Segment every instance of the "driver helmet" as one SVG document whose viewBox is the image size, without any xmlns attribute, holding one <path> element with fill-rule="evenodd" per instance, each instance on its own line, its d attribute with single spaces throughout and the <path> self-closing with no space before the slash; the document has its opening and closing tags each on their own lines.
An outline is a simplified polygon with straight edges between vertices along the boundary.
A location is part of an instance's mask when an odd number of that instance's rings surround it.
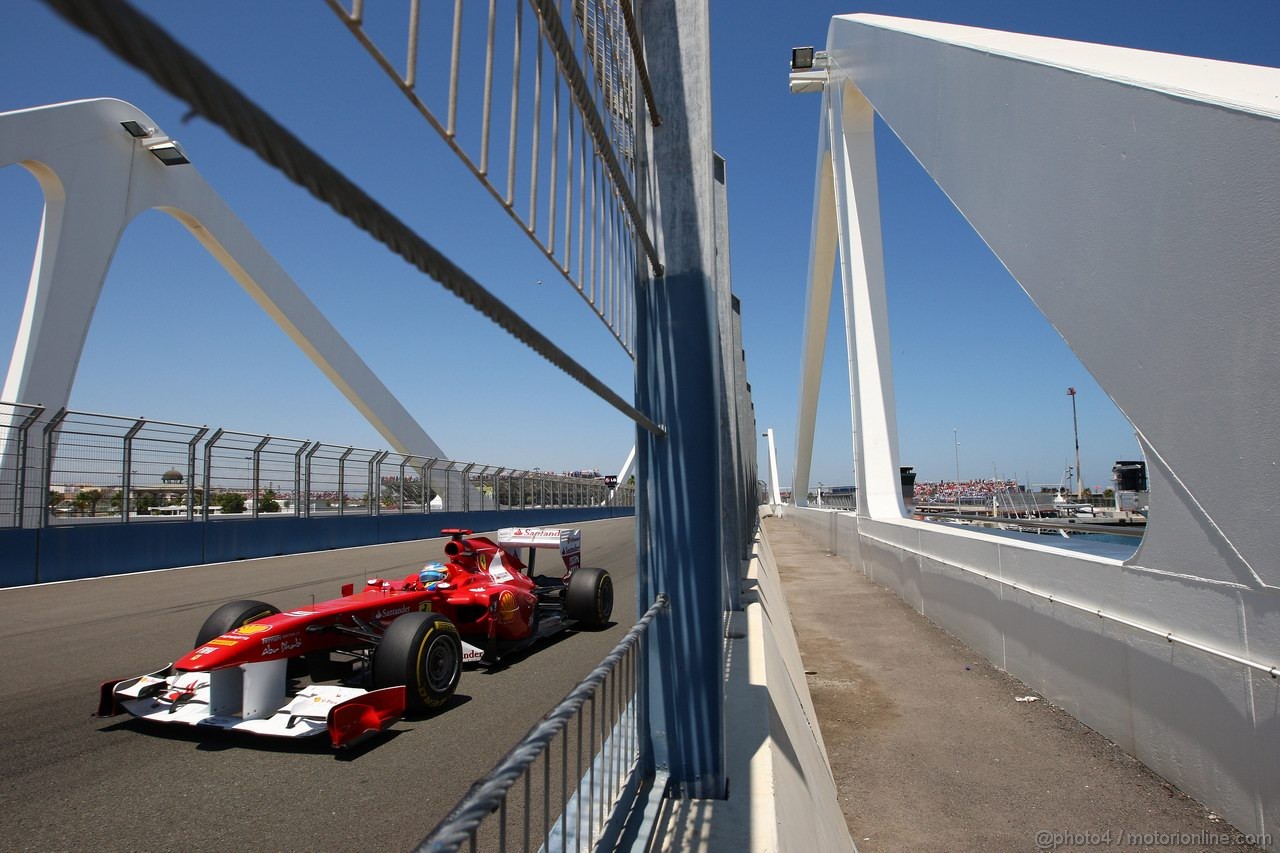
<svg viewBox="0 0 1280 853">
<path fill-rule="evenodd" d="M 419 582 L 423 584 L 426 589 L 433 589 L 436 583 L 446 580 L 448 576 L 448 571 L 445 565 L 439 562 L 428 562 L 419 573 Z"/>
</svg>

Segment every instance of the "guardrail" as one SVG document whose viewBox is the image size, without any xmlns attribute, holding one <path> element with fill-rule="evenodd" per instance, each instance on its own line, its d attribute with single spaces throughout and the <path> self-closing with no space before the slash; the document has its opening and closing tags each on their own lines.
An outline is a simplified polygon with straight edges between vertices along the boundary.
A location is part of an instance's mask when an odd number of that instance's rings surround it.
<svg viewBox="0 0 1280 853">
<path fill-rule="evenodd" d="M 162 523 L 167 520 L 225 520 L 273 515 L 306 518 L 351 515 L 425 514 L 437 511 L 511 510 L 554 507 L 633 506 L 636 491 L 629 485 L 610 486 L 604 479 L 460 461 L 148 419 L 63 410 L 49 416 L 39 407 L 0 402 L 0 528 L 53 526 L 94 523 Z"/>
<path fill-rule="evenodd" d="M 1145 523 L 1137 524 L 1092 524 L 1086 519 L 1082 521 L 1042 518 L 1025 519 L 1000 516 L 986 517 L 949 513 L 931 513 L 925 516 L 925 520 L 939 520 L 962 521 L 968 524 L 985 527 L 1012 528 L 1035 531 L 1059 531 L 1086 533 L 1098 533 L 1140 539 L 1145 535 Z"/>
<path fill-rule="evenodd" d="M 469 792 L 415 849 L 421 853 L 452 853 L 468 843 L 471 851 L 479 849 L 565 851 L 595 848 L 595 842 L 618 827 L 612 821 L 618 804 L 629 795 L 635 797 L 641 781 L 642 733 L 637 720 L 637 674 L 645 653 L 645 635 L 652 621 L 670 604 L 666 593 L 659 593 L 653 605 L 602 662 L 525 736 L 486 776 L 474 783 Z M 589 721 L 584 727 L 584 709 L 589 704 Z M 514 798 L 510 794 L 519 783 L 521 796 Z M 483 825 L 496 813 L 497 825 Z M 560 802 L 558 812 L 551 809 L 553 798 Z"/>
</svg>

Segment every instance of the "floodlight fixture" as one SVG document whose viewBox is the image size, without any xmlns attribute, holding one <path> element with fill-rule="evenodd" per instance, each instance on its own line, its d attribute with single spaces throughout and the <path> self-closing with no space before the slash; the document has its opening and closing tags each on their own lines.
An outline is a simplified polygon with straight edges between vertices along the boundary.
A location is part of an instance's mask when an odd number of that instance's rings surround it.
<svg viewBox="0 0 1280 853">
<path fill-rule="evenodd" d="M 792 94 L 822 92 L 828 79 L 829 56 L 826 51 L 818 51 L 812 46 L 792 48 L 791 67 L 789 78 L 789 87 Z"/>
<path fill-rule="evenodd" d="M 145 138 L 151 136 L 154 130 L 143 125 L 136 121 L 125 121 L 120 124 L 133 138 Z"/>
<path fill-rule="evenodd" d="M 173 166 L 186 164 L 190 162 L 176 142 L 171 140 L 165 140 L 147 146 L 149 151 L 166 166 Z"/>
</svg>

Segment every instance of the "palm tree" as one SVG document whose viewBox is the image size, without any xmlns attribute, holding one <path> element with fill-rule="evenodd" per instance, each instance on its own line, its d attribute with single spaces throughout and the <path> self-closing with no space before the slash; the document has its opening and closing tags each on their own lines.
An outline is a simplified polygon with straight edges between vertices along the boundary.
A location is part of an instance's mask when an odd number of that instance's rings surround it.
<svg viewBox="0 0 1280 853">
<path fill-rule="evenodd" d="M 79 492 L 76 497 L 76 503 L 78 507 L 82 507 L 87 506 L 89 513 L 91 517 L 96 515 L 96 507 L 103 497 L 103 492 L 99 489 L 90 489 Z"/>
</svg>

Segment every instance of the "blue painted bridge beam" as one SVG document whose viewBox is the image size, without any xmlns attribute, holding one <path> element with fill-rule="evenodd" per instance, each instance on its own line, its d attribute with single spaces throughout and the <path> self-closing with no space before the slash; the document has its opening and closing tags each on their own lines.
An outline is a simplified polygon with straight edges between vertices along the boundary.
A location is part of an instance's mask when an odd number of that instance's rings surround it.
<svg viewBox="0 0 1280 853">
<path fill-rule="evenodd" d="M 641 196 L 649 202 L 650 226 L 659 244 L 666 276 L 636 282 L 636 398 L 638 408 L 667 429 L 664 437 L 638 430 L 637 561 L 642 609 L 661 591 L 670 596 L 670 611 L 653 625 L 647 647 L 644 722 L 650 736 L 648 757 L 652 768 L 669 772 L 673 792 L 684 797 L 721 798 L 725 795 L 721 633 L 723 607 L 722 468 L 731 463 L 721 448 L 723 375 L 715 288 L 715 188 L 711 134 L 708 8 L 706 0 L 649 0 L 638 9 L 645 54 L 662 123 L 659 128 L 637 121 L 648 166 L 640 170 Z"/>
</svg>

